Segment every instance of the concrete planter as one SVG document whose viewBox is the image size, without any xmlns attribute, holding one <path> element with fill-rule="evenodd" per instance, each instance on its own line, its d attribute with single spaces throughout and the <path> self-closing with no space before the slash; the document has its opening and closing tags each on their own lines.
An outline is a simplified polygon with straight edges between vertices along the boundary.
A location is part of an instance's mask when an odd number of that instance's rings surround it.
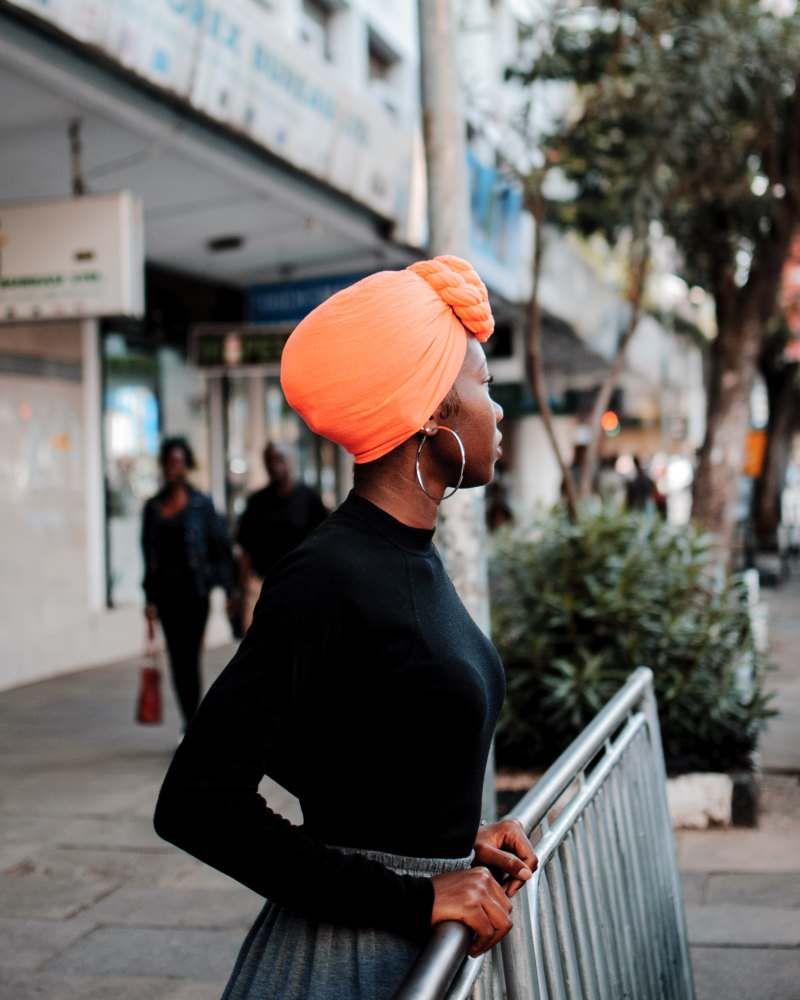
<svg viewBox="0 0 800 1000">
<path fill-rule="evenodd" d="M 728 774 L 712 773 L 693 773 L 667 779 L 667 798 L 673 827 L 677 829 L 698 829 L 723 826 L 756 827 L 758 819 L 758 794 L 759 778 L 756 772 L 736 771 Z"/>
<path fill-rule="evenodd" d="M 667 779 L 667 799 L 673 829 L 703 829 L 713 827 L 756 827 L 758 819 L 758 801 L 759 771 L 722 773 L 691 773 Z M 509 771 L 501 769 L 496 776 L 498 815 L 504 815 L 535 783 L 541 775 L 530 771 Z"/>
</svg>

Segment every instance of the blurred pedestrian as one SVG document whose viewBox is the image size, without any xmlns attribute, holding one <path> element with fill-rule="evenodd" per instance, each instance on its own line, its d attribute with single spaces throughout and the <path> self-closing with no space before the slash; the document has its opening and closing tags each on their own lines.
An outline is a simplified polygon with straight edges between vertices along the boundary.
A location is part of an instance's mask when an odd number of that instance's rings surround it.
<svg viewBox="0 0 800 1000">
<path fill-rule="evenodd" d="M 342 505 L 268 574 L 250 629 L 236 654 L 205 698 L 165 778 L 155 815 L 156 830 L 164 837 L 267 897 L 268 902 L 246 938 L 223 1000 L 279 997 L 283 1000 L 390 999 L 418 954 L 434 923 L 460 920 L 473 931 L 472 955 L 482 954 L 510 930 L 511 898 L 536 867 L 536 856 L 519 823 L 509 820 L 480 825 L 483 775 L 505 685 L 498 653 L 461 604 L 432 542 L 439 504 L 457 489 L 488 484 L 500 454 L 500 407 L 492 401 L 483 347 L 494 326 L 485 286 L 465 260 L 444 256 L 397 271 L 379 272 L 334 295 L 300 322 L 283 350 L 282 382 L 287 399 L 313 429 L 355 455 L 354 488 Z M 265 772 L 299 797 L 304 826 L 293 827 L 258 795 L 258 785 Z M 506 876 L 501 886 L 490 867 Z"/>
<path fill-rule="evenodd" d="M 223 587 L 229 600 L 233 594 L 235 573 L 231 546 L 224 522 L 215 510 L 211 498 L 195 489 L 187 480 L 189 471 L 195 468 L 194 454 L 184 438 L 172 437 L 162 443 L 159 459 L 164 484 L 160 492 L 146 502 L 143 513 L 142 538 L 145 572 L 143 584 L 146 601 L 145 612 L 149 633 L 152 638 L 156 622 L 160 621 L 166 643 L 172 682 L 185 725 L 192 719 L 200 699 L 200 652 L 209 612 L 211 590 L 216 586 Z"/>
<path fill-rule="evenodd" d="M 655 482 L 644 468 L 639 457 L 634 455 L 633 459 L 634 467 L 634 476 L 626 483 L 626 497 L 628 509 L 632 511 L 641 511 L 654 508 L 663 514 L 666 510 L 666 500 L 657 487 Z"/>
<path fill-rule="evenodd" d="M 603 502 L 612 504 L 621 508 L 625 502 L 627 484 L 623 475 L 617 471 L 617 456 L 605 456 L 601 460 L 597 476 L 597 488 L 599 495 Z"/>
<path fill-rule="evenodd" d="M 264 461 L 269 480 L 269 484 L 251 495 L 239 522 L 237 540 L 239 547 L 239 585 L 241 597 L 241 633 L 246 632 L 252 620 L 253 611 L 267 573 L 280 559 L 298 545 L 309 532 L 324 520 L 328 513 L 318 492 L 304 483 L 296 481 L 287 448 L 269 442 L 264 451 Z"/>
</svg>

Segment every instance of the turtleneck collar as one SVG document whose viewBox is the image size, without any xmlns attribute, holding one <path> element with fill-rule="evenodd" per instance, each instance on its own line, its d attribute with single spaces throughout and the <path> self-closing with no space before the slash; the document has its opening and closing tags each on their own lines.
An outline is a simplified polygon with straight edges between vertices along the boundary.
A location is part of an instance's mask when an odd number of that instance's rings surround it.
<svg viewBox="0 0 800 1000">
<path fill-rule="evenodd" d="M 339 508 L 338 512 L 357 518 L 383 535 L 400 548 L 424 555 L 431 550 L 435 529 L 415 528 L 401 522 L 371 502 L 351 490 L 346 499 Z"/>
</svg>

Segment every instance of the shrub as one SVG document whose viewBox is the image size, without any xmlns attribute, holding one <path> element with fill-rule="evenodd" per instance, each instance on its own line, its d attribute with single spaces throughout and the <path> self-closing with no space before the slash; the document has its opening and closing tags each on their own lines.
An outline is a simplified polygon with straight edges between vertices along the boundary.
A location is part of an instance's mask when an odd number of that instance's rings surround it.
<svg viewBox="0 0 800 1000">
<path fill-rule="evenodd" d="M 754 645 L 743 580 L 724 572 L 715 561 L 711 537 L 692 528 L 669 526 L 655 513 L 632 513 L 607 505 L 585 515 L 579 524 L 571 524 L 563 512 L 553 513 L 526 530 L 505 529 L 496 535 L 491 567 L 493 637 L 507 672 L 507 697 L 497 736 L 497 758 L 500 765 L 527 768 L 549 764 L 578 734 L 639 665 L 653 669 L 666 763 L 670 774 L 693 770 L 723 771 L 750 767 L 758 733 L 772 714 L 762 686 L 766 663 Z"/>
</svg>

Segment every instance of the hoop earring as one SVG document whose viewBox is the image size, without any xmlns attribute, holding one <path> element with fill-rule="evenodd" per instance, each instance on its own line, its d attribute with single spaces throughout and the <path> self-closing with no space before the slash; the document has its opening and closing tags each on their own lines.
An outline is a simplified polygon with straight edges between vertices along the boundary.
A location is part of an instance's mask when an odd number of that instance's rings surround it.
<svg viewBox="0 0 800 1000">
<path fill-rule="evenodd" d="M 428 438 L 428 435 L 423 435 L 417 450 L 416 461 L 416 473 L 419 484 L 424 493 L 430 498 L 438 502 L 452 497 L 459 489 L 463 480 L 465 472 L 466 458 L 464 446 L 460 436 L 453 430 L 440 424 L 439 430 L 445 430 L 453 435 L 459 447 L 461 455 L 461 470 L 457 483 L 453 489 L 440 497 L 436 497 L 427 490 L 423 482 L 420 466 L 420 456 L 423 446 Z"/>
</svg>

